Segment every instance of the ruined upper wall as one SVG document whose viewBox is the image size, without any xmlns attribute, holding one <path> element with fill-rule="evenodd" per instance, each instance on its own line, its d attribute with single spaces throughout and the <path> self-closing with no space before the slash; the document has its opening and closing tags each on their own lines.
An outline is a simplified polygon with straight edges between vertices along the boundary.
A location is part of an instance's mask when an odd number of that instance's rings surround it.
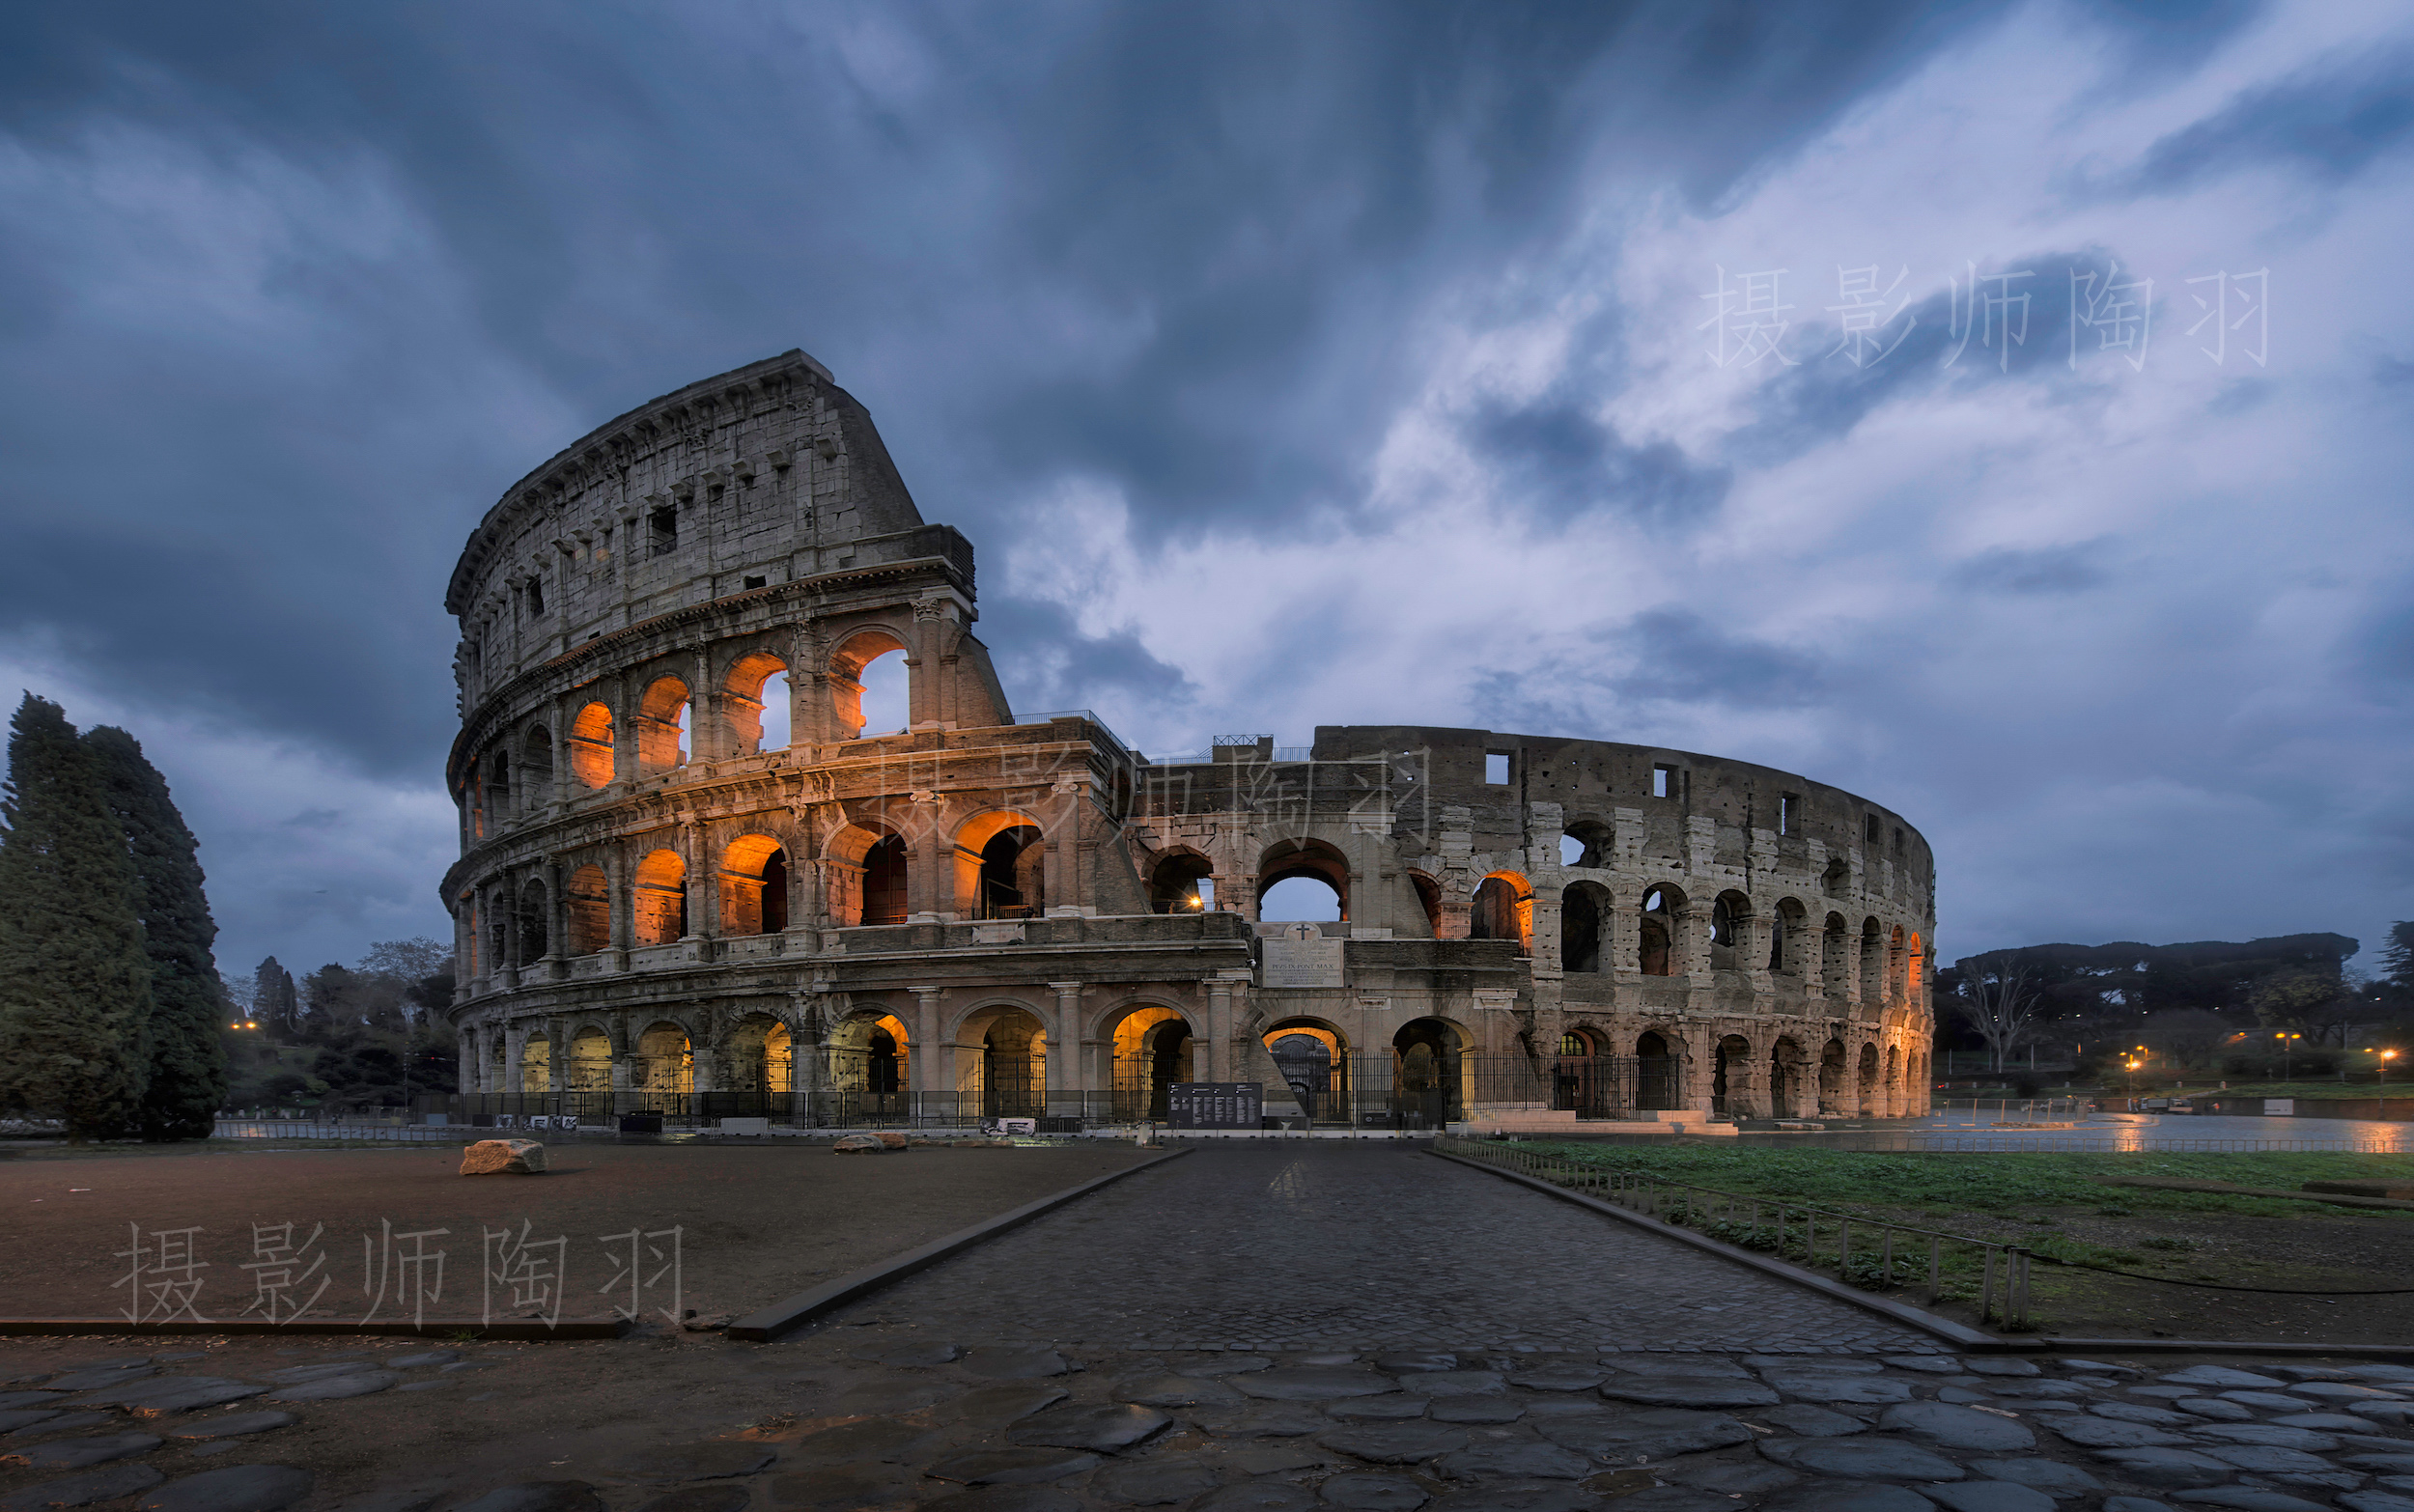
<svg viewBox="0 0 2414 1512">
<path fill-rule="evenodd" d="M 460 678 L 466 691 L 488 685 L 596 636 L 690 603 L 851 567 L 856 546 L 916 530 L 923 522 L 867 411 L 805 352 L 794 350 L 665 394 L 595 430 L 511 487 L 471 535 L 447 589 L 445 607 L 463 621 Z"/>
</svg>

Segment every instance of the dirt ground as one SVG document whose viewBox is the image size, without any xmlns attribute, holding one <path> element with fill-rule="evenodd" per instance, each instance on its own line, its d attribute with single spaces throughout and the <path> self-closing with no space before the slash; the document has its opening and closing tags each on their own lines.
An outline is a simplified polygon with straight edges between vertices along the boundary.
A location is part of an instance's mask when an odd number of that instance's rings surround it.
<svg viewBox="0 0 2414 1512">
<path fill-rule="evenodd" d="M 459 1176 L 460 1147 L 446 1144 L 349 1149 L 53 1149 L 0 1162 L 0 1315 L 110 1318 L 128 1306 L 129 1223 L 151 1247 L 158 1232 L 194 1229 L 194 1306 L 203 1319 L 234 1319 L 257 1299 L 254 1226 L 292 1223 L 296 1246 L 322 1225 L 320 1276 L 333 1277 L 312 1314 L 346 1320 L 363 1317 L 379 1259 L 397 1302 L 406 1290 L 386 1236 L 442 1229 L 411 1246 L 446 1256 L 430 1316 L 476 1319 L 491 1295 L 495 1317 L 528 1316 L 499 1282 L 482 1289 L 483 1257 L 500 1274 L 509 1263 L 485 1236 L 505 1231 L 529 1243 L 524 1269 L 543 1269 L 543 1242 L 561 1238 L 562 1319 L 605 1318 L 629 1301 L 626 1280 L 606 1294 L 630 1245 L 604 1236 L 676 1231 L 681 1311 L 740 1315 L 1050 1193 L 1151 1157 L 1128 1145 L 1085 1141 L 1059 1146 L 924 1147 L 885 1155 L 835 1156 L 826 1144 L 650 1146 L 564 1143 L 550 1147 L 551 1169 L 542 1176 Z M 669 1275 L 650 1257 L 643 1306 L 669 1306 Z M 672 1241 L 657 1236 L 649 1246 L 667 1258 Z"/>
</svg>

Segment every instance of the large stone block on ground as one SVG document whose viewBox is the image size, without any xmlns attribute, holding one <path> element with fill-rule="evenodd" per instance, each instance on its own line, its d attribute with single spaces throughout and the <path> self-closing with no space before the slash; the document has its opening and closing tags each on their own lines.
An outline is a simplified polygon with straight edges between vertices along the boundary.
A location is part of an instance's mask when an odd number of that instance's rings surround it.
<svg viewBox="0 0 2414 1512">
<path fill-rule="evenodd" d="M 545 1146 L 539 1142 L 517 1139 L 482 1140 L 465 1147 L 460 1171 L 462 1175 L 544 1173 L 547 1169 Z"/>
</svg>

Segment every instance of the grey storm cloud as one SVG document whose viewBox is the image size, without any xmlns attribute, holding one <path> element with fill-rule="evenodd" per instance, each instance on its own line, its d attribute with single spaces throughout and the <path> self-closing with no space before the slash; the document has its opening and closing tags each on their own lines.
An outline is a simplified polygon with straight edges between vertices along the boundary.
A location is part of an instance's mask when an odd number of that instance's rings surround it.
<svg viewBox="0 0 2414 1512">
<path fill-rule="evenodd" d="M 2271 165 L 2319 180 L 2340 181 L 2359 173 L 2377 156 L 2400 148 L 2414 134 L 2414 53 L 2392 49 L 2379 54 L 2328 60 L 2274 86 L 2245 93 L 2218 113 L 2154 142 L 2132 170 L 2117 181 L 2119 192 L 2130 195 L 2174 193 L 2212 176 Z"/>
<path fill-rule="evenodd" d="M 1961 586 L 2023 596 L 2072 594 L 2101 585 L 2109 579 L 2103 560 L 2110 543 L 2093 541 L 2038 549 L 1999 548 L 1987 550 L 1956 564 L 1951 573 L 1952 581 Z"/>
</svg>

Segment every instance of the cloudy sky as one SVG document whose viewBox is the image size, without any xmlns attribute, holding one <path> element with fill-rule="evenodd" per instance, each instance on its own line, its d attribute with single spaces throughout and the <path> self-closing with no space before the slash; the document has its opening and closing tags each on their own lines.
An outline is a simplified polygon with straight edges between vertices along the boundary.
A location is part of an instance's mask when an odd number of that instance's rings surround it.
<svg viewBox="0 0 2414 1512">
<path fill-rule="evenodd" d="M 434 891 L 454 836 L 439 773 L 455 721 L 443 584 L 468 531 L 507 484 L 594 424 L 693 379 L 800 345 L 871 407 L 922 509 L 982 548 L 983 626 L 1020 708 L 1093 707 L 1141 749 L 1185 750 L 1238 730 L 1305 744 L 1316 723 L 1414 721 L 1659 743 L 1795 769 L 1896 806 L 1936 845 L 1943 958 L 2027 941 L 2231 938 L 2330 928 L 2372 941 L 2414 910 L 2414 19 L 2402 4 L 1510 5 L 119 4 L 17 5 L 0 70 L 0 676 L 140 737 L 201 834 L 230 973 L 271 952 L 298 969 L 447 925 Z"/>
</svg>

